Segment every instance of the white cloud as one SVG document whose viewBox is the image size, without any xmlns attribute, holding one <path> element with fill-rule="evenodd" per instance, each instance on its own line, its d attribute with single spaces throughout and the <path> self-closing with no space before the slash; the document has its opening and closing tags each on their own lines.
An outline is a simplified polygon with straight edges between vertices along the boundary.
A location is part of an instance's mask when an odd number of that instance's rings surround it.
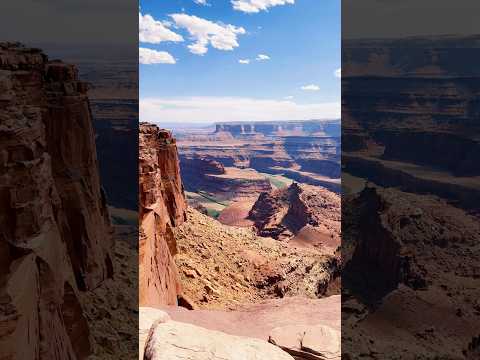
<svg viewBox="0 0 480 360">
<path fill-rule="evenodd" d="M 314 84 L 309 84 L 311 85 L 306 85 L 301 87 L 302 90 L 307 91 L 318 91 L 320 90 L 319 86 Z"/>
<path fill-rule="evenodd" d="M 139 12 L 139 41 L 145 43 L 159 44 L 160 43 L 166 41 L 180 42 L 184 40 L 182 36 L 168 29 L 170 23 L 166 22 L 162 22 L 155 20 L 150 14 L 143 15 Z"/>
<path fill-rule="evenodd" d="M 334 73 L 335 77 L 340 78 L 341 78 L 341 68 L 337 68 L 339 69 L 336 69 Z"/>
<path fill-rule="evenodd" d="M 151 49 L 140 47 L 139 50 L 139 64 L 175 64 L 176 62 L 172 55 L 167 52 L 163 51 L 159 51 Z"/>
<path fill-rule="evenodd" d="M 270 60 L 270 57 L 267 55 L 263 54 L 259 54 L 258 56 L 257 54 L 256 60 L 259 61 L 265 61 Z"/>
<path fill-rule="evenodd" d="M 250 59 L 241 59 L 237 61 L 241 64 L 248 64 L 250 63 Z"/>
<path fill-rule="evenodd" d="M 278 6 L 279 5 L 294 4 L 296 0 L 231 0 L 234 9 L 240 11 L 247 13 L 257 13 L 261 11 L 266 11 L 270 7 Z"/>
<path fill-rule="evenodd" d="M 263 121 L 320 119 L 340 118 L 340 102 L 300 104 L 290 100 L 276 100 L 230 97 L 185 97 L 183 98 L 146 98 L 140 100 L 140 121 L 149 121 L 158 123 L 167 122 L 208 122 L 231 121 Z"/>
<path fill-rule="evenodd" d="M 207 1 L 208 0 L 193 0 L 194 2 L 195 3 L 199 5 L 207 6 L 211 6 L 210 5 Z"/>
<path fill-rule="evenodd" d="M 205 19 L 200 18 L 196 16 L 184 14 L 172 14 L 171 17 L 177 26 L 186 29 L 189 33 L 194 41 L 193 44 L 188 45 L 190 52 L 199 55 L 204 55 L 208 50 L 209 45 L 219 50 L 229 51 L 239 46 L 237 39 L 238 35 L 247 33 L 243 27 L 237 27 L 229 24 L 215 23 Z"/>
<path fill-rule="evenodd" d="M 294 98 L 293 96 L 285 96 L 284 99 L 286 100 L 290 100 Z"/>
</svg>

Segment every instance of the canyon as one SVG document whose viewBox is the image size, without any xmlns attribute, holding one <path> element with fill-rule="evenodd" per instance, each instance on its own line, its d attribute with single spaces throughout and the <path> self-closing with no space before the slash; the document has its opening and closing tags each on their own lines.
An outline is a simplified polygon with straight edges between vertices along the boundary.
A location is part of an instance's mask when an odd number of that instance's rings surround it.
<svg viewBox="0 0 480 360">
<path fill-rule="evenodd" d="M 163 356 L 178 356 L 168 350 L 181 346 L 186 354 L 200 359 L 196 349 L 203 349 L 219 357 L 252 359 L 258 356 L 275 359 L 303 359 L 340 358 L 339 328 L 340 324 L 339 277 L 340 199 L 337 193 L 311 185 L 299 185 L 290 180 L 274 191 L 272 182 L 253 169 L 189 149 L 186 156 L 185 143 L 175 138 L 170 131 L 161 129 L 155 125 L 141 123 L 140 128 L 140 251 L 140 358 L 159 359 Z M 267 235 L 255 224 L 261 217 L 259 211 L 254 219 L 247 218 L 251 209 L 270 208 L 261 197 L 280 198 L 270 215 L 289 211 L 288 223 L 295 225 L 280 238 Z M 193 190 L 216 203 L 229 201 L 232 222 L 220 221 L 223 211 L 219 215 L 210 213 L 187 195 Z M 306 347 L 298 339 L 313 339 L 318 346 L 313 349 Z M 215 344 L 215 338 L 234 343 L 226 350 Z M 241 318 L 250 319 L 242 333 L 236 323 Z M 292 312 L 293 308 L 301 308 L 296 318 L 280 315 Z M 282 228 L 284 224 L 265 217 L 272 227 Z M 230 207 L 239 203 L 243 216 Z M 262 315 L 266 319 L 261 324 L 253 319 Z M 322 315 L 312 319 L 309 315 L 312 311 Z M 281 192 L 292 194 L 291 198 L 282 197 Z M 199 335 L 194 338 L 188 336 L 192 331 Z M 240 163 L 246 159 L 236 158 Z M 173 338 L 167 336 L 176 333 Z"/>
<path fill-rule="evenodd" d="M 342 202 L 342 354 L 348 359 L 361 357 L 369 359 L 424 358 L 443 358 L 476 359 L 479 353 L 477 324 L 478 318 L 478 259 L 480 178 L 473 159 L 478 157 L 478 71 L 467 64 L 479 53 L 478 37 L 445 37 L 393 40 L 349 41 L 344 44 L 342 75 L 342 146 L 342 183 L 344 194 Z"/>
<path fill-rule="evenodd" d="M 246 211 L 253 204 L 260 193 L 284 187 L 296 182 L 321 187 L 340 194 L 340 153 L 341 141 L 339 120 L 312 120 L 310 121 L 283 121 L 278 123 L 262 122 L 220 123 L 213 128 L 192 128 L 184 127 L 172 130 L 178 133 L 178 145 L 181 169 L 188 200 L 198 202 L 222 220 L 223 209 L 229 214 L 230 221 L 235 221 L 237 211 L 241 211 L 238 221 L 243 220 Z"/>
</svg>

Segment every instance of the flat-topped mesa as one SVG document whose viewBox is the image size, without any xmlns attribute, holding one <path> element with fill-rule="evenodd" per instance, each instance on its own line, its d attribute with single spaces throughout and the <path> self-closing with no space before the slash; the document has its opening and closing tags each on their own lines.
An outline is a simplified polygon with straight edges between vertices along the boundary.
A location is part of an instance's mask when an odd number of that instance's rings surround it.
<svg viewBox="0 0 480 360">
<path fill-rule="evenodd" d="M 169 131 L 160 129 L 155 125 L 140 123 L 139 154 L 140 241 L 139 250 L 140 275 L 139 294 L 139 302 L 141 306 L 148 306 L 171 305 L 177 304 L 177 298 L 181 293 L 181 288 L 176 267 L 172 257 L 176 254 L 177 248 L 172 229 L 184 222 L 187 206 L 180 174 L 180 170 L 176 142 Z"/>
<path fill-rule="evenodd" d="M 113 247 L 112 231 L 105 198 L 100 186 L 95 143 L 86 85 L 78 80 L 76 67 L 57 61 L 49 62 L 47 56 L 37 49 L 26 48 L 16 43 L 1 43 L 0 48 L 0 193 L 2 208 L 0 219 L 0 285 L 2 307 L 9 310 L 9 320 L 2 323 L 4 330 L 0 335 L 0 358 L 44 359 L 84 359 L 91 353 L 88 324 L 78 297 L 79 292 L 94 289 L 114 273 L 110 251 Z"/>
<path fill-rule="evenodd" d="M 257 134 L 266 136 L 279 135 L 295 135 L 318 134 L 325 134 L 331 136 L 340 136 L 340 120 L 309 120 L 307 121 L 261 121 L 257 122 L 253 121 L 217 123 L 216 125 L 215 133 L 229 133 L 235 137 L 251 136 Z"/>
</svg>

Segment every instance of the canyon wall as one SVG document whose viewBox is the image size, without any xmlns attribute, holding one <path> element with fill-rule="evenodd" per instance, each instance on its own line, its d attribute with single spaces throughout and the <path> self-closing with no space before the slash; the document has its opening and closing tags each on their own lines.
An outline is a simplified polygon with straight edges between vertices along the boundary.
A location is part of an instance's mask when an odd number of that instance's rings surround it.
<svg viewBox="0 0 480 360">
<path fill-rule="evenodd" d="M 380 358 L 478 358 L 476 315 L 476 304 L 470 300 L 478 298 L 478 286 L 465 286 L 478 281 L 477 265 L 479 230 L 478 220 L 480 193 L 479 171 L 474 160 L 479 154 L 479 135 L 480 87 L 478 83 L 479 69 L 472 64 L 480 53 L 480 36 L 462 38 L 446 36 L 441 37 L 373 40 L 353 40 L 344 42 L 342 54 L 342 184 L 356 190 L 342 197 L 342 351 L 346 358 L 357 358 L 365 354 L 374 354 Z"/>
<path fill-rule="evenodd" d="M 185 221 L 186 204 L 182 182 L 180 176 L 180 170 L 176 144 L 175 140 L 168 131 L 159 129 L 156 125 L 140 123 L 139 153 L 139 205 L 140 227 L 139 262 L 140 268 L 139 293 L 139 302 L 141 306 L 177 305 L 177 296 L 181 294 L 181 286 L 173 257 L 178 250 L 172 229 Z"/>
<path fill-rule="evenodd" d="M 342 60 L 347 64 L 342 81 L 342 93 L 343 103 L 342 120 L 344 128 L 343 141 L 343 165 L 346 172 L 367 178 L 382 186 L 395 186 L 407 191 L 422 193 L 432 193 L 456 202 L 467 208 L 474 208 L 480 197 L 480 188 L 477 178 L 480 174 L 476 159 L 480 156 L 480 126 L 477 120 L 480 113 L 480 86 L 478 82 L 478 70 L 471 66 L 471 60 L 480 56 L 479 36 L 473 36 L 462 39 L 445 37 L 440 38 L 369 42 L 356 41 L 346 42 Z"/>
<path fill-rule="evenodd" d="M 0 196 L 2 209 L 0 217 L 0 291 L 3 329 L 0 335 L 0 359 L 84 359 L 92 352 L 88 324 L 78 297 L 79 291 L 88 291 L 97 287 L 107 278 L 113 275 L 111 252 L 113 245 L 112 231 L 104 195 L 100 187 L 94 135 L 86 85 L 79 81 L 76 67 L 57 61 L 50 61 L 40 50 L 25 48 L 18 44 L 2 43 L 0 47 L 0 174 Z"/>
</svg>

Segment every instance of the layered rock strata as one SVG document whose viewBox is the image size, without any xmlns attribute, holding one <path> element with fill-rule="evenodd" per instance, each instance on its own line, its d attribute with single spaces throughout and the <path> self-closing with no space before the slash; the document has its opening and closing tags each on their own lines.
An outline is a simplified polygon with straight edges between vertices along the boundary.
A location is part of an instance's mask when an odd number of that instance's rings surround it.
<svg viewBox="0 0 480 360">
<path fill-rule="evenodd" d="M 182 176 L 186 189 L 193 192 L 206 191 L 215 195 L 223 199 L 230 199 L 240 197 L 249 197 L 254 196 L 260 192 L 271 190 L 271 185 L 269 180 L 264 176 L 251 169 L 238 169 L 234 167 L 226 167 L 220 162 L 209 157 L 193 156 L 181 156 L 181 166 Z"/>
<path fill-rule="evenodd" d="M 142 306 L 156 306 L 170 304 L 177 304 L 177 296 L 181 294 L 181 287 L 173 257 L 177 252 L 177 247 L 173 232 L 173 228 L 183 223 L 185 219 L 186 204 L 182 182 L 180 176 L 179 162 L 175 140 L 168 131 L 160 129 L 154 125 L 143 123 L 140 125 L 139 184 L 139 191 L 140 207 L 139 211 L 140 225 L 139 266 L 140 266 L 139 301 Z"/>
<path fill-rule="evenodd" d="M 256 134 L 260 134 L 264 136 L 291 134 L 327 134 L 335 136 L 339 136 L 340 132 L 340 125 L 338 120 L 318 121 L 320 120 L 311 120 L 309 121 L 282 121 L 270 122 L 266 121 L 260 122 L 240 122 L 218 123 L 217 122 L 215 132 L 219 133 L 227 132 L 236 137 L 245 136 Z"/>
<path fill-rule="evenodd" d="M 432 194 L 445 198 L 465 208 L 474 209 L 480 198 L 480 171 L 476 161 L 480 153 L 480 128 L 478 123 L 480 88 L 477 79 L 479 70 L 467 64 L 480 54 L 479 36 L 461 38 L 445 37 L 403 40 L 349 41 L 345 43 L 343 55 L 345 65 L 342 80 L 343 164 L 344 171 L 356 176 L 363 177 L 383 187 L 397 187 L 409 192 Z"/>
<path fill-rule="evenodd" d="M 113 245 L 112 232 L 105 199 L 100 186 L 93 129 L 86 84 L 79 82 L 76 67 L 57 61 L 50 61 L 40 50 L 25 48 L 18 44 L 4 43 L 0 45 L 0 155 L 0 194 L 2 209 L 0 219 L 0 247 L 1 269 L 0 273 L 1 321 L 3 330 L 0 335 L 0 358 L 17 359 L 84 359 L 91 353 L 88 325 L 79 300 L 79 291 L 92 290 L 114 274 L 110 252 Z"/>
</svg>

